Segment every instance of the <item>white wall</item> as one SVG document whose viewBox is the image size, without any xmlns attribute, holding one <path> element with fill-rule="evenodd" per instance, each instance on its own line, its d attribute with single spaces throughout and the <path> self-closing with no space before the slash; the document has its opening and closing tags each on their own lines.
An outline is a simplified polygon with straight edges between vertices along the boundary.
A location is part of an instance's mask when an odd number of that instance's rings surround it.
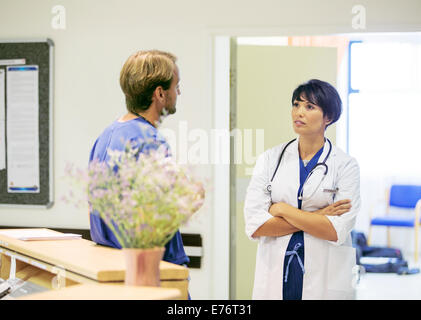
<svg viewBox="0 0 421 320">
<path fill-rule="evenodd" d="M 66 160 L 80 166 L 87 164 L 90 149 L 95 139 L 106 126 L 125 111 L 123 97 L 118 84 L 119 71 L 126 58 L 136 50 L 156 48 L 172 52 L 178 56 L 181 75 L 181 94 L 176 115 L 164 121 L 164 126 L 176 130 L 180 121 L 188 121 L 189 129 L 200 128 L 210 131 L 215 125 L 212 108 L 212 38 L 215 34 L 254 36 L 276 35 L 321 34 L 352 32 L 352 5 L 359 4 L 365 5 L 367 16 L 367 29 L 357 31 L 421 31 L 421 2 L 417 0 L 314 1 L 246 0 L 180 0 L 176 1 L 104 0 L 0 0 L 0 39 L 50 38 L 55 42 L 54 141 L 55 204 L 50 210 L 0 208 L 0 225 L 15 226 L 35 226 L 73 228 L 89 228 L 88 213 L 84 210 L 79 210 L 58 201 L 67 187 L 61 179 Z M 218 276 L 211 271 L 211 259 L 219 259 L 216 255 L 212 257 L 213 211 L 212 194 L 217 188 L 208 183 L 208 198 L 204 207 L 184 231 L 202 233 L 204 246 L 204 258 L 202 270 L 192 270 L 192 281 L 190 287 L 193 298 L 225 298 L 212 295 L 218 284 Z M 54 30 L 51 26 L 52 15 L 51 10 L 54 5 L 63 5 L 66 10 L 66 30 Z M 213 169 L 211 165 L 200 165 L 198 171 L 204 180 L 213 181 Z"/>
</svg>

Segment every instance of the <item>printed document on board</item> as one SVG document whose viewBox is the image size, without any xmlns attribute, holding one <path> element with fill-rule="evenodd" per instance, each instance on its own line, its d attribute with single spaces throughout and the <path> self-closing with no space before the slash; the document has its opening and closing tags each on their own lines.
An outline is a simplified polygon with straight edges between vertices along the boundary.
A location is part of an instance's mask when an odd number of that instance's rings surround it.
<svg viewBox="0 0 421 320">
<path fill-rule="evenodd" d="M 0 69 L 0 170 L 2 170 L 6 168 L 6 154 L 5 133 L 6 135 L 5 128 L 5 75 L 5 71 L 4 69 Z"/>
<path fill-rule="evenodd" d="M 8 66 L 6 75 L 7 115 L 6 123 L 7 127 L 7 180 L 9 193 L 40 193 L 39 160 L 39 88 L 38 84 L 39 80 L 39 67 L 36 65 L 26 65 L 24 66 Z"/>
</svg>

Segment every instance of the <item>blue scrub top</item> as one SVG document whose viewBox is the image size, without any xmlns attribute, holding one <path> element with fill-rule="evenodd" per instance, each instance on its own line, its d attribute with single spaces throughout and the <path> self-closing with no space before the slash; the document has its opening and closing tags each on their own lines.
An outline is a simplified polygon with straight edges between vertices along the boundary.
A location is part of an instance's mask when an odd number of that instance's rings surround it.
<svg viewBox="0 0 421 320">
<path fill-rule="evenodd" d="M 289 264 L 288 263 L 292 255 L 284 256 L 284 265 L 282 281 L 283 281 L 283 300 L 302 300 L 303 278 L 303 271 L 297 257 L 294 255 Z M 305 181 L 310 172 L 318 162 L 319 159 L 323 151 L 323 146 L 305 166 L 301 158 L 299 159 L 300 167 L 300 186 L 297 195 L 298 209 L 301 209 L 302 203 L 298 198 Z M 304 240 L 303 231 L 298 231 L 293 234 L 288 244 L 287 252 L 291 252 L 296 251 L 304 266 Z M 285 277 L 287 274 L 287 282 L 285 282 Z"/>
<path fill-rule="evenodd" d="M 96 141 L 91 151 L 89 161 L 90 162 L 97 158 L 101 162 L 109 160 L 108 149 L 115 150 L 124 150 L 124 144 L 129 141 L 132 143 L 133 147 L 139 147 L 143 153 L 156 148 L 161 145 L 165 145 L 167 149 L 167 155 L 171 156 L 170 148 L 164 137 L 159 133 L 157 129 L 144 119 L 140 117 L 126 122 L 120 122 L 116 121 L 106 128 Z M 111 230 L 100 217 L 97 211 L 90 212 L 90 232 L 92 240 L 97 243 L 103 245 L 121 249 L 121 246 Z M 171 240 L 165 246 L 165 252 L 163 258 L 164 261 L 180 265 L 186 264 L 190 261 L 185 252 L 180 232 L 178 230 Z M 146 143 L 150 138 L 154 143 Z"/>
</svg>

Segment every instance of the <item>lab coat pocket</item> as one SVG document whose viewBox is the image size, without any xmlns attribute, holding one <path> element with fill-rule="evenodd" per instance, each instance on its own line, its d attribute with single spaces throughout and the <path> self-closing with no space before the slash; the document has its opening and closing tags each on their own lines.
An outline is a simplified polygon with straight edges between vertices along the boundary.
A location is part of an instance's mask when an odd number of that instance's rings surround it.
<svg viewBox="0 0 421 320">
<path fill-rule="evenodd" d="M 353 283 L 353 269 L 356 263 L 356 252 L 355 248 L 347 246 L 338 246 L 330 245 L 329 249 L 327 287 L 326 299 L 355 299 L 355 287 Z"/>
<path fill-rule="evenodd" d="M 323 195 L 323 198 L 327 204 L 328 205 L 329 205 L 333 204 L 335 195 L 337 193 L 333 190 L 335 190 L 335 188 L 332 182 L 323 184 L 322 185 L 321 191 Z"/>
<path fill-rule="evenodd" d="M 304 197 L 302 208 L 306 209 L 310 208 L 314 208 L 319 209 L 326 207 L 333 203 L 333 198 L 332 193 L 326 192 L 324 192 L 325 189 L 330 190 L 332 183 L 326 182 L 320 185 L 315 192 L 311 191 L 311 188 L 304 189 L 303 199 Z M 313 196 L 309 197 L 308 196 L 309 194 Z M 312 187 L 314 186 L 309 186 Z"/>
</svg>

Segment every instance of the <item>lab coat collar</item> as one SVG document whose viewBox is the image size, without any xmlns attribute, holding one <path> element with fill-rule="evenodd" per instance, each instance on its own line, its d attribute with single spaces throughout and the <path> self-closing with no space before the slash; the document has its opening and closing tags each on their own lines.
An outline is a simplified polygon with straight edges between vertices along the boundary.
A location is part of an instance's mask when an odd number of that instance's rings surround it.
<svg viewBox="0 0 421 320">
<path fill-rule="evenodd" d="M 289 154 L 292 154 L 293 156 L 299 158 L 298 145 L 300 137 L 298 136 L 296 140 L 289 146 L 285 152 Z M 329 151 L 329 142 L 328 142 L 326 137 L 324 146 L 323 151 L 319 159 L 320 159 L 323 161 L 327 155 L 327 154 Z M 334 145 L 331 140 L 332 146 L 332 150 L 329 156 L 329 157 L 337 155 L 336 154 L 336 149 Z"/>
</svg>

